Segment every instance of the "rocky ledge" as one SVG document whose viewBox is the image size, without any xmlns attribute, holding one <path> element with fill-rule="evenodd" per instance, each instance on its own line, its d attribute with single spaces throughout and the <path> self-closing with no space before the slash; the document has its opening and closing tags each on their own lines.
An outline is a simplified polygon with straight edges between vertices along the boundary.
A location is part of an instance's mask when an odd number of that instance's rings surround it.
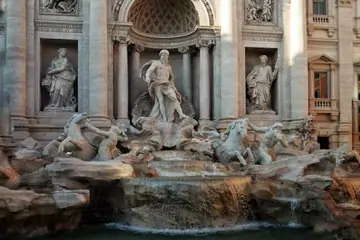
<svg viewBox="0 0 360 240">
<path fill-rule="evenodd" d="M 174 150 L 155 151 L 149 161 L 128 161 L 127 157 L 106 161 L 86 161 L 64 155 L 55 157 L 40 155 L 41 150 L 32 144 L 31 147 L 21 147 L 13 154 L 1 154 L 0 163 L 0 182 L 1 232 L 8 236 L 12 234 L 27 236 L 40 235 L 61 230 L 75 229 L 82 224 L 118 222 L 132 226 L 177 229 L 217 227 L 229 227 L 251 221 L 265 221 L 276 224 L 295 222 L 319 231 L 331 231 L 344 239 L 356 239 L 360 230 L 360 158 L 356 152 L 347 152 L 342 149 L 328 150 L 319 150 L 307 155 L 286 157 L 265 165 L 255 165 L 243 166 L 238 162 L 221 163 L 197 160 L 192 154 Z"/>
</svg>

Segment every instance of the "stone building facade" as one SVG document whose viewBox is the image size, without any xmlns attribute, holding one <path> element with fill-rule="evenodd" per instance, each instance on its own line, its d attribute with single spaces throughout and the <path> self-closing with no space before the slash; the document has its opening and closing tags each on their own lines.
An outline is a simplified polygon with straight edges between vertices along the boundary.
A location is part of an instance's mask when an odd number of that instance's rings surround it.
<svg viewBox="0 0 360 240">
<path fill-rule="evenodd" d="M 47 142 L 55 138 L 73 111 L 88 112 L 92 121 L 99 127 L 108 126 L 111 122 L 130 123 L 131 111 L 139 95 L 147 90 L 147 85 L 139 77 L 140 67 L 148 61 L 157 58 L 160 49 L 168 49 L 177 87 L 183 96 L 193 104 L 200 125 L 214 120 L 221 126 L 238 117 L 246 117 L 260 125 L 268 125 L 278 121 L 290 122 L 312 114 L 316 123 L 318 139 L 324 147 L 336 147 L 345 143 L 356 148 L 359 140 L 358 101 L 358 82 L 360 74 L 360 1 L 349 0 L 200 0 L 27 0 L 1 0 L 0 20 L 1 88 L 1 135 L 4 143 L 11 138 L 19 140 L 29 136 L 41 141 Z M 58 66 L 66 70 L 62 77 L 72 82 L 66 90 L 67 98 L 62 100 L 55 96 L 49 83 L 53 77 L 49 72 Z M 269 83 L 261 85 L 261 68 L 259 57 L 264 55 L 266 62 Z"/>
</svg>

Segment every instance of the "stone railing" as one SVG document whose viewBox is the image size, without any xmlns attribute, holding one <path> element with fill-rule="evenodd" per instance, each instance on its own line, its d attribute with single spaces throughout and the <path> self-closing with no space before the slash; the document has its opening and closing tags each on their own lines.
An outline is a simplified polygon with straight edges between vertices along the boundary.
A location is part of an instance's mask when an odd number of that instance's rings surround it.
<svg viewBox="0 0 360 240">
<path fill-rule="evenodd" d="M 322 98 L 310 98 L 309 101 L 309 110 L 310 114 L 316 115 L 319 114 L 329 114 L 331 118 L 333 121 L 337 120 L 337 119 L 339 115 L 338 103 L 338 99 Z"/>
<path fill-rule="evenodd" d="M 333 25 L 334 23 L 334 16 L 326 15 L 321 15 L 313 14 L 309 16 L 310 23 L 311 22 L 316 25 Z"/>
<path fill-rule="evenodd" d="M 312 36 L 313 31 L 317 29 L 326 30 L 327 30 L 328 34 L 329 37 L 333 37 L 335 30 L 335 21 L 334 16 L 330 15 L 325 15 L 311 14 L 309 15 L 308 16 L 308 26 L 307 28 L 308 32 L 308 36 Z"/>
<path fill-rule="evenodd" d="M 320 98 L 312 98 L 314 99 L 310 99 L 310 108 L 316 110 L 335 110 L 336 108 L 337 101 L 336 99 Z"/>
</svg>

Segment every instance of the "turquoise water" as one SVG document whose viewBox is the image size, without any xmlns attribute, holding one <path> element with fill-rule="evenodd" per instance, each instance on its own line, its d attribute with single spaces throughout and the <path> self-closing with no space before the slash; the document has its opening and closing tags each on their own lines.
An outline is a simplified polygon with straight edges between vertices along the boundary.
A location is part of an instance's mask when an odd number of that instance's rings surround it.
<svg viewBox="0 0 360 240">
<path fill-rule="evenodd" d="M 249 230 L 245 230 L 228 232 L 224 231 L 219 233 L 199 233 L 189 231 L 177 232 L 178 235 L 175 235 L 175 232 L 169 232 L 161 234 L 156 234 L 148 232 L 146 233 L 137 233 L 120 229 L 101 227 L 94 228 L 84 229 L 71 232 L 43 237 L 32 238 L 32 240 L 54 240 L 52 239 L 61 240 L 77 240 L 81 239 L 92 240 L 113 240 L 117 239 L 122 240 L 194 240 L 268 240 L 313 240 L 335 240 L 335 237 L 327 233 L 316 233 L 310 230 L 299 228 L 261 228 Z"/>
</svg>

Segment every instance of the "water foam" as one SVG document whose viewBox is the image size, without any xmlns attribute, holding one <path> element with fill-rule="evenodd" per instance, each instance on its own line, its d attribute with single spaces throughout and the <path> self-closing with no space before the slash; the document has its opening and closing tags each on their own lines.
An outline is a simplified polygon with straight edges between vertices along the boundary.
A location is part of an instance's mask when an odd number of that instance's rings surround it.
<svg viewBox="0 0 360 240">
<path fill-rule="evenodd" d="M 195 236 L 202 235 L 212 235 L 222 233 L 232 233 L 247 230 L 258 230 L 261 228 L 303 228 L 303 225 L 297 224 L 292 222 L 287 224 L 279 224 L 277 225 L 265 222 L 251 222 L 249 223 L 236 225 L 231 227 L 217 228 L 202 228 L 180 229 L 158 229 L 142 227 L 125 225 L 126 224 L 117 223 L 109 223 L 105 225 L 107 227 L 111 229 L 115 229 L 143 234 L 165 235 L 169 235 L 173 236 L 178 235 L 186 236 L 195 235 Z"/>
</svg>

